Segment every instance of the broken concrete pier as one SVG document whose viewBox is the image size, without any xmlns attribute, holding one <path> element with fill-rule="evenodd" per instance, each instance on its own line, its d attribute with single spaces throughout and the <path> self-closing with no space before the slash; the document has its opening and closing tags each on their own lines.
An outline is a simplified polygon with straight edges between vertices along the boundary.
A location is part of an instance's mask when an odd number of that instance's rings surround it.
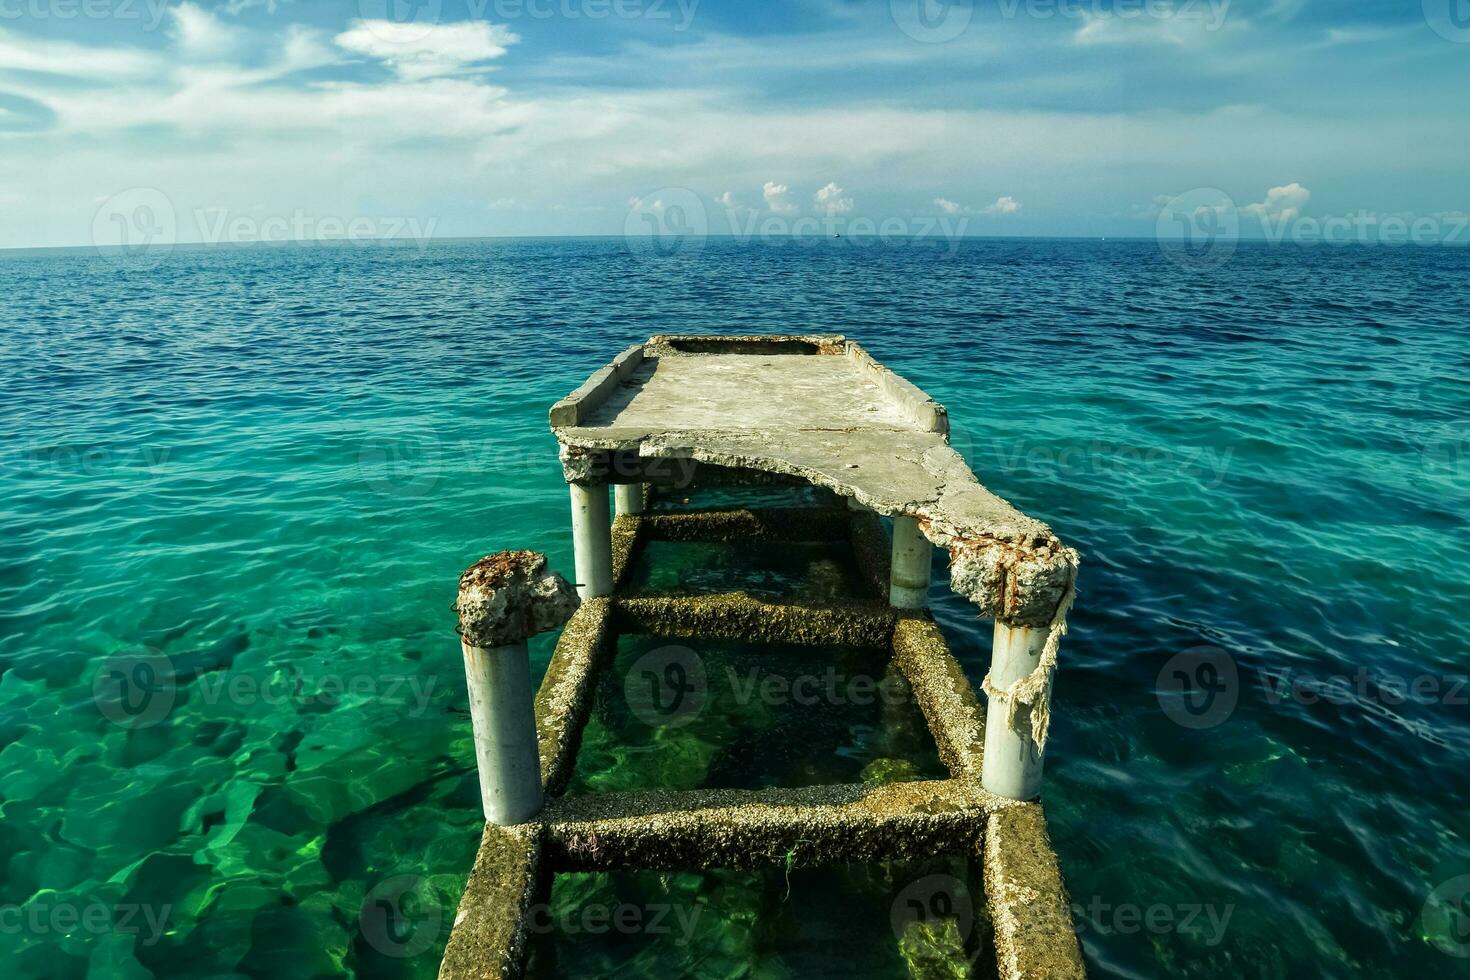
<svg viewBox="0 0 1470 980">
<path fill-rule="evenodd" d="M 656 336 L 621 353 L 550 411 L 570 492 L 580 606 L 566 624 L 533 705 L 542 806 L 518 823 L 489 821 L 439 973 L 446 979 L 519 977 L 525 969 L 531 912 L 556 874 L 591 870 L 748 868 L 923 859 L 940 854 L 967 856 L 981 867 L 996 962 L 1004 980 L 1085 975 L 1064 886 L 1037 796 L 1049 724 L 1051 680 L 1074 591 L 1078 556 L 1047 528 L 984 488 L 948 441 L 948 415 L 938 403 L 841 336 Z M 865 784 L 566 795 L 582 734 L 622 633 L 817 646 L 837 644 L 879 650 L 910 687 L 949 778 Z M 739 592 L 635 596 L 628 577 L 651 542 L 839 542 L 850 550 L 862 596 L 803 602 Z M 948 554 L 951 586 L 996 625 L 983 703 L 926 607 L 934 546 Z M 800 506 L 687 505 L 697 489 L 751 484 L 809 493 Z"/>
</svg>

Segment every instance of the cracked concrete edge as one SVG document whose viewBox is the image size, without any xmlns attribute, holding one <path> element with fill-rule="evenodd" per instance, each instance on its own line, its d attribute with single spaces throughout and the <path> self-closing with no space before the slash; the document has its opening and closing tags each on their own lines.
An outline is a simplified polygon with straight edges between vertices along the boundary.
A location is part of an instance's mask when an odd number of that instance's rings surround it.
<svg viewBox="0 0 1470 980">
<path fill-rule="evenodd" d="M 611 652 L 614 636 L 611 630 L 612 600 L 608 598 L 593 598 L 586 600 L 563 629 L 535 700 L 535 712 L 542 778 L 547 795 L 554 796 L 563 790 L 572 773 L 582 734 L 593 704 L 599 673 Z"/>
<path fill-rule="evenodd" d="M 623 382 L 644 361 L 644 344 L 635 344 L 620 353 L 609 363 L 590 376 L 586 381 L 569 395 L 552 406 L 549 413 L 551 426 L 576 425 L 603 401 L 611 391 Z"/>
<path fill-rule="evenodd" d="M 563 798 L 548 805 L 542 817 L 547 826 L 546 860 L 557 872 L 622 868 L 755 868 L 777 864 L 803 865 L 907 860 L 932 856 L 935 852 L 970 853 L 978 848 L 988 814 L 1018 804 L 989 795 L 971 780 L 936 780 L 867 785 L 830 785 L 785 789 L 620 793 Z"/>
<path fill-rule="evenodd" d="M 1039 804 L 1025 803 L 989 816 L 982 847 L 985 889 L 994 928 L 1000 980 L 1082 980 L 1086 973 L 1059 864 L 1049 838 L 1044 813 Z"/>
<path fill-rule="evenodd" d="M 940 627 L 927 615 L 906 614 L 899 618 L 894 629 L 892 644 L 895 661 L 912 689 L 934 739 L 942 762 L 956 778 L 981 778 L 985 737 L 985 711 L 962 667 L 952 654 Z"/>
<path fill-rule="evenodd" d="M 807 646 L 839 645 L 888 649 L 896 614 L 891 609 L 871 601 L 798 605 L 767 603 L 742 592 L 696 596 L 619 597 L 615 603 L 614 625 L 619 632 L 642 633 L 674 638 L 708 638 L 742 640 L 755 643 L 785 643 Z"/>
<path fill-rule="evenodd" d="M 636 451 L 640 457 L 656 459 L 687 459 L 735 470 L 754 470 L 794 477 L 857 501 L 868 509 L 887 516 L 914 516 L 927 539 L 950 554 L 951 587 L 976 605 L 984 616 L 997 618 L 1013 626 L 1044 626 L 1050 623 L 1063 596 L 1075 580 L 1079 559 L 1076 551 L 1063 545 L 1046 524 L 1028 517 L 980 484 L 963 460 L 950 446 L 935 444 L 922 454 L 921 464 L 937 485 L 937 494 L 921 500 L 874 494 L 856 481 L 774 453 L 771 447 L 781 445 L 775 434 L 756 431 L 674 431 L 628 438 L 558 428 L 555 432 L 567 482 L 594 480 L 599 454 L 613 450 Z"/>
<path fill-rule="evenodd" d="M 538 821 L 511 827 L 487 824 L 459 906 L 438 974 L 440 980 L 511 980 L 522 976 L 529 932 L 530 914 L 537 894 L 545 828 Z"/>
</svg>

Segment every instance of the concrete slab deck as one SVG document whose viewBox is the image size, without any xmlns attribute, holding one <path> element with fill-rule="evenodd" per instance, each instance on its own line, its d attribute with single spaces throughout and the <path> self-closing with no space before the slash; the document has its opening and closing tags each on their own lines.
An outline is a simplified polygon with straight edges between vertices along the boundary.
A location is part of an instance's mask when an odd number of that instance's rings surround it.
<svg viewBox="0 0 1470 980">
<path fill-rule="evenodd" d="M 1048 626 L 1075 575 L 1078 558 L 1044 523 L 1028 517 L 983 486 L 948 441 L 948 416 L 941 404 L 873 359 L 861 346 L 840 336 L 658 336 L 626 350 L 550 411 L 568 482 L 598 482 L 608 470 L 610 454 L 632 454 L 641 459 L 690 459 L 700 463 L 794 476 L 830 489 L 883 515 L 915 517 L 928 540 L 950 552 L 952 585 L 989 615 L 1015 626 Z"/>
</svg>

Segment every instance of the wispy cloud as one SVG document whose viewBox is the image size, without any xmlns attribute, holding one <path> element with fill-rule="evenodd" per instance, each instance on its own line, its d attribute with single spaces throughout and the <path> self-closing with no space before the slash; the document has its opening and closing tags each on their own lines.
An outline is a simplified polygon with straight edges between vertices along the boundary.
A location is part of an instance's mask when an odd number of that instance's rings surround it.
<svg viewBox="0 0 1470 980">
<path fill-rule="evenodd" d="M 360 19 L 336 37 L 336 43 L 345 50 L 382 61 L 407 81 L 458 74 L 466 69 L 503 56 L 520 38 L 506 27 L 482 21 L 469 21 L 454 23 L 415 23 Z"/>
</svg>

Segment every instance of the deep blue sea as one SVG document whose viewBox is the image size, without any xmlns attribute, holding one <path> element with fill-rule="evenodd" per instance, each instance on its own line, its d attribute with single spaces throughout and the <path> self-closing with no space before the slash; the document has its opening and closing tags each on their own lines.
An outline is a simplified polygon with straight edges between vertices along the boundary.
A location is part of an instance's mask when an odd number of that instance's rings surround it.
<svg viewBox="0 0 1470 980">
<path fill-rule="evenodd" d="M 1049 524 L 1083 555 L 1079 594 L 1056 685 L 1045 800 L 1091 973 L 1119 978 L 1470 977 L 1470 249 L 1243 245 L 1219 268 L 1188 269 L 1146 241 L 710 242 L 665 256 L 609 239 L 183 248 L 140 266 L 87 252 L 0 253 L 0 957 L 12 978 L 433 977 L 478 840 L 478 797 L 451 602 L 459 570 L 491 550 L 532 547 L 571 572 L 567 499 L 545 410 L 614 353 L 654 332 L 841 332 L 948 404 L 956 444 L 986 485 Z M 712 913 L 683 966 L 575 938 L 582 972 L 766 977 L 884 975 L 809 941 L 801 971 L 770 950 L 801 939 L 793 893 L 818 915 L 832 881 L 803 872 L 755 884 L 715 876 L 644 876 L 640 893 L 673 891 Z M 990 630 L 938 577 L 935 608 L 975 682 L 985 673 Z M 121 698 L 116 677 L 156 665 L 174 680 L 145 706 Z M 411 885 L 413 908 L 385 923 L 370 912 Z M 584 781 L 617 784 L 616 758 Z M 612 884 L 570 881 L 557 900 Z"/>
</svg>

